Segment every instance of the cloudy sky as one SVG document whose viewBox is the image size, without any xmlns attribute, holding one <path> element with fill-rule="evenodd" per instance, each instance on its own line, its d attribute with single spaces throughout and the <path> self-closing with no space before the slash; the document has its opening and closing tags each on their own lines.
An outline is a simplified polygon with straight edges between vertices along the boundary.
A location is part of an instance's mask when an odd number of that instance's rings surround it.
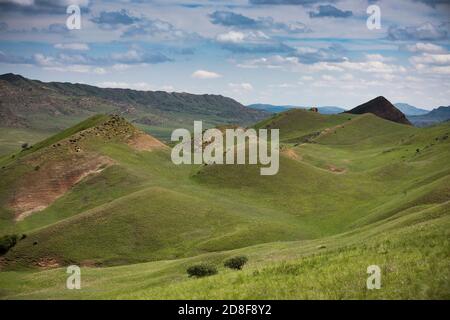
<svg viewBox="0 0 450 320">
<path fill-rule="evenodd" d="M 108 0 L 0 0 L 0 73 L 12 72 L 43 81 L 61 81 L 85 83 L 105 87 L 118 87 L 138 89 L 220 94 L 232 97 L 245 104 L 254 103 L 288 104 L 307 106 L 335 105 L 350 108 L 381 94 L 393 102 L 403 102 L 429 109 L 441 105 L 450 105 L 450 0 L 349 1 L 345 0 L 320 1 L 312 0 L 153 0 Z M 65 23 L 69 15 L 65 12 L 71 3 L 81 7 L 81 29 L 69 30 Z M 367 27 L 369 5 L 378 5 L 381 15 L 381 29 L 371 29 Z"/>
</svg>

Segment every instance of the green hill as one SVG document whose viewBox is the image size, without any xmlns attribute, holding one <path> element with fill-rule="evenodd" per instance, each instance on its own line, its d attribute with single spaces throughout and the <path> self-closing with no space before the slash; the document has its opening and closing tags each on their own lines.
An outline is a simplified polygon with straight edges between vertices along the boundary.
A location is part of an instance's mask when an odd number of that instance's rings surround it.
<svg viewBox="0 0 450 320">
<path fill-rule="evenodd" d="M 23 152 L 0 160 L 3 179 L 0 183 L 0 234 L 27 234 L 0 261 L 0 296 L 4 298 L 245 298 L 448 298 L 450 294 L 448 279 L 449 245 L 450 156 L 448 123 L 428 128 L 417 128 L 388 121 L 372 115 L 325 115 L 303 110 L 288 110 L 257 124 L 255 128 L 279 128 L 282 142 L 279 174 L 272 176 L 261 176 L 257 165 L 173 165 L 170 159 L 170 149 L 132 126 L 120 117 L 95 117 Z M 197 262 L 211 262 L 219 267 L 219 274 L 205 279 L 189 279 L 184 270 Z M 77 292 L 64 290 L 67 264 L 81 265 L 83 269 L 83 289 Z M 383 271 L 383 290 L 369 291 L 365 289 L 366 267 L 372 264 L 380 265 Z M 240 273 L 222 268 L 224 258 L 243 253 L 249 257 L 249 264 Z M 54 177 L 48 172 L 56 172 L 63 183 L 54 191 Z M 46 189 L 55 197 L 46 198 L 36 191 Z M 31 201 L 20 194 L 31 195 Z M 81 172 L 70 167 L 85 168 Z M 68 173 L 58 171 L 62 166 Z"/>
</svg>

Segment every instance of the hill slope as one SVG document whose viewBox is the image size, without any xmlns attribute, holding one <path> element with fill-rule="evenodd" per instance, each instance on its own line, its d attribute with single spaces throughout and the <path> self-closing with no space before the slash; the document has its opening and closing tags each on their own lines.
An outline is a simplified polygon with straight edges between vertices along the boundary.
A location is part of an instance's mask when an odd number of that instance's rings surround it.
<svg viewBox="0 0 450 320">
<path fill-rule="evenodd" d="M 119 114 L 139 125 L 144 129 L 159 136 L 166 138 L 170 135 L 171 128 L 186 127 L 191 127 L 194 120 L 203 120 L 209 126 L 220 124 L 237 124 L 244 125 L 253 123 L 266 117 L 268 113 L 245 107 L 233 99 L 217 95 L 198 95 L 183 93 L 156 91 L 140 91 L 124 89 L 99 88 L 91 85 L 53 82 L 46 83 L 36 80 L 31 80 L 15 74 L 5 74 L 0 76 L 0 126 L 17 127 L 27 127 L 40 130 L 46 129 L 61 130 L 97 113 L 112 113 Z"/>
<path fill-rule="evenodd" d="M 448 277 L 448 234 L 450 190 L 450 172 L 449 123 L 427 128 L 417 128 L 388 121 L 370 114 L 357 115 L 343 114 L 328 116 L 302 110 L 290 110 L 258 124 L 256 128 L 279 128 L 283 140 L 278 175 L 261 176 L 257 165 L 173 165 L 170 159 L 170 150 L 164 146 L 146 151 L 138 150 L 129 142 L 128 123 L 118 120 L 116 125 L 97 137 L 95 127 L 103 128 L 110 118 L 96 117 L 20 154 L 0 160 L 5 179 L 0 182 L 0 233 L 27 233 L 26 237 L 0 259 L 0 296 L 6 298 L 59 297 L 78 298 L 82 293 L 64 290 L 65 264 L 82 265 L 87 297 L 106 298 L 364 298 L 444 298 L 449 296 Z M 95 133 L 75 142 L 83 154 L 110 160 L 105 166 L 76 183 L 44 209 L 17 220 L 8 200 L 24 186 L 22 178 L 36 175 L 34 160 L 44 156 L 47 163 L 57 163 L 70 154 L 71 143 L 87 131 Z M 188 279 L 184 271 L 191 264 L 206 261 L 219 265 L 220 274 L 206 279 Z M 369 292 L 364 289 L 367 265 L 376 263 L 383 269 L 385 291 Z M 245 253 L 250 259 L 249 266 L 240 274 L 222 268 L 223 258 Z M 298 283 L 309 290 L 296 290 Z M 416 280 L 410 282 L 411 273 Z"/>
<path fill-rule="evenodd" d="M 411 124 L 402 112 L 389 102 L 385 97 L 379 96 L 346 112 L 346 113 L 357 114 L 371 113 L 376 115 L 384 119 L 399 123 L 411 125 Z"/>
</svg>

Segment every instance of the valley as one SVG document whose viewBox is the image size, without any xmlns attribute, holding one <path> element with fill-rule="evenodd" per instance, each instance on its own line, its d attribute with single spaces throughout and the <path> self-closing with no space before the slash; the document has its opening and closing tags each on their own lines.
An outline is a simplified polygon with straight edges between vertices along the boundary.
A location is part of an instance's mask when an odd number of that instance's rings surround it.
<svg viewBox="0 0 450 320">
<path fill-rule="evenodd" d="M 324 115 L 306 110 L 290 110 L 257 123 L 254 128 L 278 128 L 280 132 L 280 170 L 276 176 L 260 176 L 258 165 L 174 165 L 170 158 L 170 148 L 135 128 L 120 116 L 95 116 L 27 149 L 1 158 L 0 207 L 0 234 L 27 234 L 0 260 L 0 297 L 5 298 L 96 298 L 180 299 L 203 298 L 231 299 L 368 298 L 449 298 L 449 217 L 450 181 L 448 123 L 426 128 L 418 128 L 386 120 L 371 114 Z M 73 160 L 87 165 L 79 178 L 71 179 L 56 189 L 57 195 L 46 200 L 37 192 L 35 201 L 28 201 L 24 207 L 30 212 L 23 216 L 16 204 L 21 192 L 32 196 L 35 188 L 54 188 L 52 172 L 61 180 L 60 167 L 69 173 Z M 220 273 L 203 279 L 187 278 L 185 271 L 188 265 L 206 261 L 218 266 Z M 384 273 L 383 290 L 371 291 L 365 289 L 366 267 L 371 264 L 380 265 Z M 72 291 L 65 289 L 65 265 L 76 264 L 82 267 L 83 289 Z M 221 267 L 221 260 L 240 253 L 250 258 L 243 271 L 230 271 Z M 147 148 L 135 148 L 134 136 L 145 137 Z"/>
</svg>

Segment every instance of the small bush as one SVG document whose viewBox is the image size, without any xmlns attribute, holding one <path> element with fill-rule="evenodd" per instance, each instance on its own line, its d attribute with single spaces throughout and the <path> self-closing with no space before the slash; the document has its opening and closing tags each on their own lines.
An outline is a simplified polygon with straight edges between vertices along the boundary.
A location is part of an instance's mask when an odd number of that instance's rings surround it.
<svg viewBox="0 0 450 320">
<path fill-rule="evenodd" d="M 18 236 L 16 235 L 7 235 L 0 237 L 0 255 L 6 254 L 9 250 L 11 248 L 16 245 L 18 238 Z"/>
<path fill-rule="evenodd" d="M 228 259 L 224 262 L 224 266 L 232 269 L 241 270 L 243 266 L 247 263 L 248 259 L 246 256 L 237 256 Z"/>
<path fill-rule="evenodd" d="M 201 277 L 213 275 L 218 273 L 217 269 L 214 266 L 206 264 L 197 264 L 199 265 L 194 265 L 188 268 L 187 272 L 190 277 L 196 276 L 197 277 Z"/>
<path fill-rule="evenodd" d="M 27 144 L 29 143 L 23 143 L 21 146 L 23 150 L 27 149 L 29 145 Z"/>
</svg>

